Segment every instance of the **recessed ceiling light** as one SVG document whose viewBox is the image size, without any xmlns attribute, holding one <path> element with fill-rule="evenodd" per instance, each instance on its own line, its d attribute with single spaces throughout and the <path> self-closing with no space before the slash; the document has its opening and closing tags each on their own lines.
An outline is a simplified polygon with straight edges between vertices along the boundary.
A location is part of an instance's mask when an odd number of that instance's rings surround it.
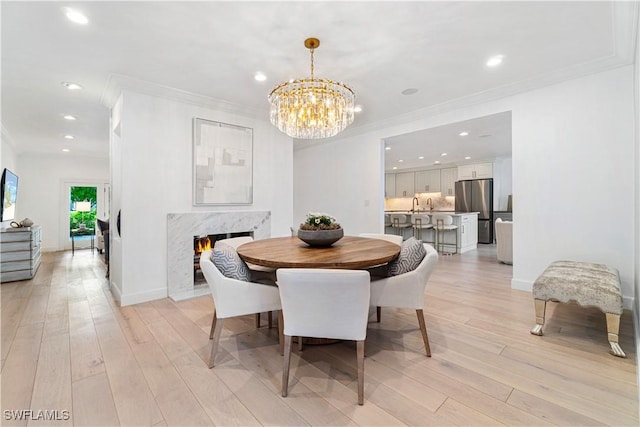
<svg viewBox="0 0 640 427">
<path fill-rule="evenodd" d="M 424 156 L 419 156 L 418 159 L 422 160 L 423 158 L 424 160 Z"/>
<path fill-rule="evenodd" d="M 487 60 L 486 65 L 489 67 L 495 67 L 499 65 L 503 62 L 504 56 L 505 55 L 496 55 L 491 57 Z"/>
<path fill-rule="evenodd" d="M 399 160 L 397 161 L 401 163 L 404 161 L 401 159 Z"/>
<path fill-rule="evenodd" d="M 400 92 L 404 95 L 412 95 L 418 92 L 418 89 L 416 88 L 408 88 Z"/>
<path fill-rule="evenodd" d="M 65 140 L 66 139 L 70 139 L 68 140 L 74 139 L 74 136 L 72 135 L 66 134 L 68 135 L 64 135 Z"/>
<path fill-rule="evenodd" d="M 466 156 L 465 159 L 466 160 L 468 160 L 472 158 L 470 156 Z"/>
<path fill-rule="evenodd" d="M 73 121 L 77 119 L 77 117 L 72 115 L 64 115 L 63 118 L 70 121 Z"/>
<path fill-rule="evenodd" d="M 362 111 L 362 106 L 360 105 L 356 105 L 354 108 L 354 112 L 358 113 Z"/>
<path fill-rule="evenodd" d="M 434 164 L 440 164 L 440 161 L 436 161 L 438 160 L 434 161 Z"/>
<path fill-rule="evenodd" d="M 62 149 L 63 152 L 69 152 L 70 150 L 66 148 Z"/>
<path fill-rule="evenodd" d="M 461 136 L 465 136 L 469 135 L 469 133 L 465 131 L 462 132 L 458 135 Z"/>
<path fill-rule="evenodd" d="M 448 153 L 441 153 L 441 157 L 442 155 L 443 157 L 448 155 L 446 154 Z"/>
<path fill-rule="evenodd" d="M 259 71 L 255 73 L 254 78 L 257 81 L 261 81 L 259 82 L 265 81 L 267 80 L 267 76 L 263 73 Z"/>
<path fill-rule="evenodd" d="M 61 84 L 70 90 L 78 90 L 82 89 L 82 86 L 76 83 L 70 82 L 62 82 Z"/>
<path fill-rule="evenodd" d="M 62 9 L 66 12 L 65 13 L 66 17 L 71 21 L 78 24 L 85 25 L 89 22 L 88 18 L 81 12 L 75 9 L 69 8 L 67 7 Z"/>
<path fill-rule="evenodd" d="M 397 170 L 397 166 L 396 168 L 395 166 L 391 169 L 396 170 Z"/>
<path fill-rule="evenodd" d="M 390 146 L 386 146 L 385 149 L 386 150 L 391 150 L 391 147 Z"/>
</svg>

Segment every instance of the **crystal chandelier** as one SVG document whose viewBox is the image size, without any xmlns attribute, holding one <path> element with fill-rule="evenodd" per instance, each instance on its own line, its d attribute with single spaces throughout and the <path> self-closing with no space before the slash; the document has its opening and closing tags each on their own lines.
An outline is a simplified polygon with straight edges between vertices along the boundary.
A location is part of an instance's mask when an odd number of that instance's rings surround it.
<svg viewBox="0 0 640 427">
<path fill-rule="evenodd" d="M 353 122 L 354 118 L 354 112 L 355 94 L 351 88 L 342 83 L 314 77 L 314 49 L 319 48 L 320 41 L 315 38 L 308 38 L 304 43 L 311 53 L 311 77 L 307 79 L 298 79 L 283 83 L 275 87 L 270 93 L 268 98 L 271 105 L 270 116 L 271 123 L 290 137 L 301 139 L 315 139 L 326 138 L 336 135 Z"/>
</svg>

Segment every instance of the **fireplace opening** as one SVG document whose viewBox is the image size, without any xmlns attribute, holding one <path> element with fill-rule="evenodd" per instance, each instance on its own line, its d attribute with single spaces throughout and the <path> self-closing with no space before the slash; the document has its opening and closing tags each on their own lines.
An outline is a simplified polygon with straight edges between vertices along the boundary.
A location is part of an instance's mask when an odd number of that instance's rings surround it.
<svg viewBox="0 0 640 427">
<path fill-rule="evenodd" d="M 193 266 L 194 276 L 194 283 L 200 283 L 205 281 L 204 277 L 201 271 L 199 262 L 201 253 L 206 250 L 212 249 L 214 246 L 216 241 L 236 237 L 249 236 L 253 237 L 253 232 L 248 231 L 246 232 L 223 233 L 217 234 L 210 234 L 199 236 L 193 236 L 193 245 L 194 255 L 193 260 L 194 268 Z"/>
</svg>

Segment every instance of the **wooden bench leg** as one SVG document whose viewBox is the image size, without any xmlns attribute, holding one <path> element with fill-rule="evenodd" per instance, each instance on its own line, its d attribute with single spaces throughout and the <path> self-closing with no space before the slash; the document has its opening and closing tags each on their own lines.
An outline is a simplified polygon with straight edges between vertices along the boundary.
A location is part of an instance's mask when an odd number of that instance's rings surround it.
<svg viewBox="0 0 640 427">
<path fill-rule="evenodd" d="M 626 355 L 621 348 L 618 343 L 619 333 L 620 315 L 606 313 L 606 319 L 608 336 L 608 340 L 611 348 L 610 351 L 611 354 L 618 357 L 626 358 Z"/>
<path fill-rule="evenodd" d="M 542 336 L 543 334 L 542 328 L 545 320 L 546 300 L 534 299 L 536 318 L 536 325 L 531 329 L 530 333 L 534 335 Z"/>
</svg>

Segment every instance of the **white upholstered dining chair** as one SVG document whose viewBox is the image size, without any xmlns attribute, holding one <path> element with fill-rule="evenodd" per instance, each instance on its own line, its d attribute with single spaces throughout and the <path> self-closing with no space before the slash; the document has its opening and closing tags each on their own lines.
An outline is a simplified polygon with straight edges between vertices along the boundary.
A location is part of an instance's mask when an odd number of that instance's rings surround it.
<svg viewBox="0 0 640 427">
<path fill-rule="evenodd" d="M 502 221 L 502 219 L 498 218 L 495 223 L 496 246 L 498 262 L 499 261 L 506 264 L 513 264 L 513 246 L 512 227 L 513 223 L 510 221 Z"/>
<path fill-rule="evenodd" d="M 275 269 L 247 263 L 247 265 L 252 274 L 251 274 L 253 282 L 272 285 L 276 285 Z M 240 245 L 251 242 L 254 240 L 252 236 L 238 236 L 240 237 L 235 237 L 217 240 L 216 243 L 218 242 L 228 245 L 237 250 Z M 271 329 L 273 322 L 272 312 L 270 310 L 267 314 L 268 328 Z M 260 327 L 261 319 L 261 313 L 259 312 L 255 314 L 256 329 Z M 213 335 L 213 324 L 212 327 L 210 337 L 210 340 Z"/>
<path fill-rule="evenodd" d="M 212 332 L 210 336 L 213 340 L 209 364 L 210 369 L 214 366 L 214 361 L 224 321 L 227 318 L 281 309 L 279 292 L 277 287 L 248 281 L 249 275 L 243 266 L 243 262 L 234 251 L 228 251 L 223 247 L 202 252 L 200 259 L 200 267 L 211 290 L 215 306 L 212 328 Z M 244 279 L 226 277 L 215 264 L 213 258 L 214 252 L 223 259 L 224 263 L 229 265 L 229 270 L 224 272 L 228 275 L 235 275 Z M 232 259 L 234 253 L 238 260 Z"/>
<path fill-rule="evenodd" d="M 358 237 L 373 238 L 380 239 L 388 241 L 396 244 L 400 246 L 402 244 L 403 238 L 402 236 L 389 234 L 373 233 L 360 233 Z"/>
<path fill-rule="evenodd" d="M 358 404 L 362 406 L 364 399 L 364 342 L 366 337 L 368 313 L 370 297 L 370 280 L 369 273 L 365 271 L 318 269 L 277 269 L 278 286 L 283 309 L 284 325 L 284 360 L 282 384 L 282 397 L 288 396 L 288 386 L 292 337 L 297 336 L 300 340 L 304 337 L 327 338 L 356 341 L 357 358 Z"/>
<path fill-rule="evenodd" d="M 371 306 L 382 307 L 391 307 L 415 309 L 417 316 L 427 356 L 430 357 L 431 353 L 423 310 L 424 304 L 424 291 L 429 278 L 438 260 L 438 253 L 430 244 L 423 244 L 426 254 L 415 270 L 410 271 L 371 282 Z"/>
</svg>

